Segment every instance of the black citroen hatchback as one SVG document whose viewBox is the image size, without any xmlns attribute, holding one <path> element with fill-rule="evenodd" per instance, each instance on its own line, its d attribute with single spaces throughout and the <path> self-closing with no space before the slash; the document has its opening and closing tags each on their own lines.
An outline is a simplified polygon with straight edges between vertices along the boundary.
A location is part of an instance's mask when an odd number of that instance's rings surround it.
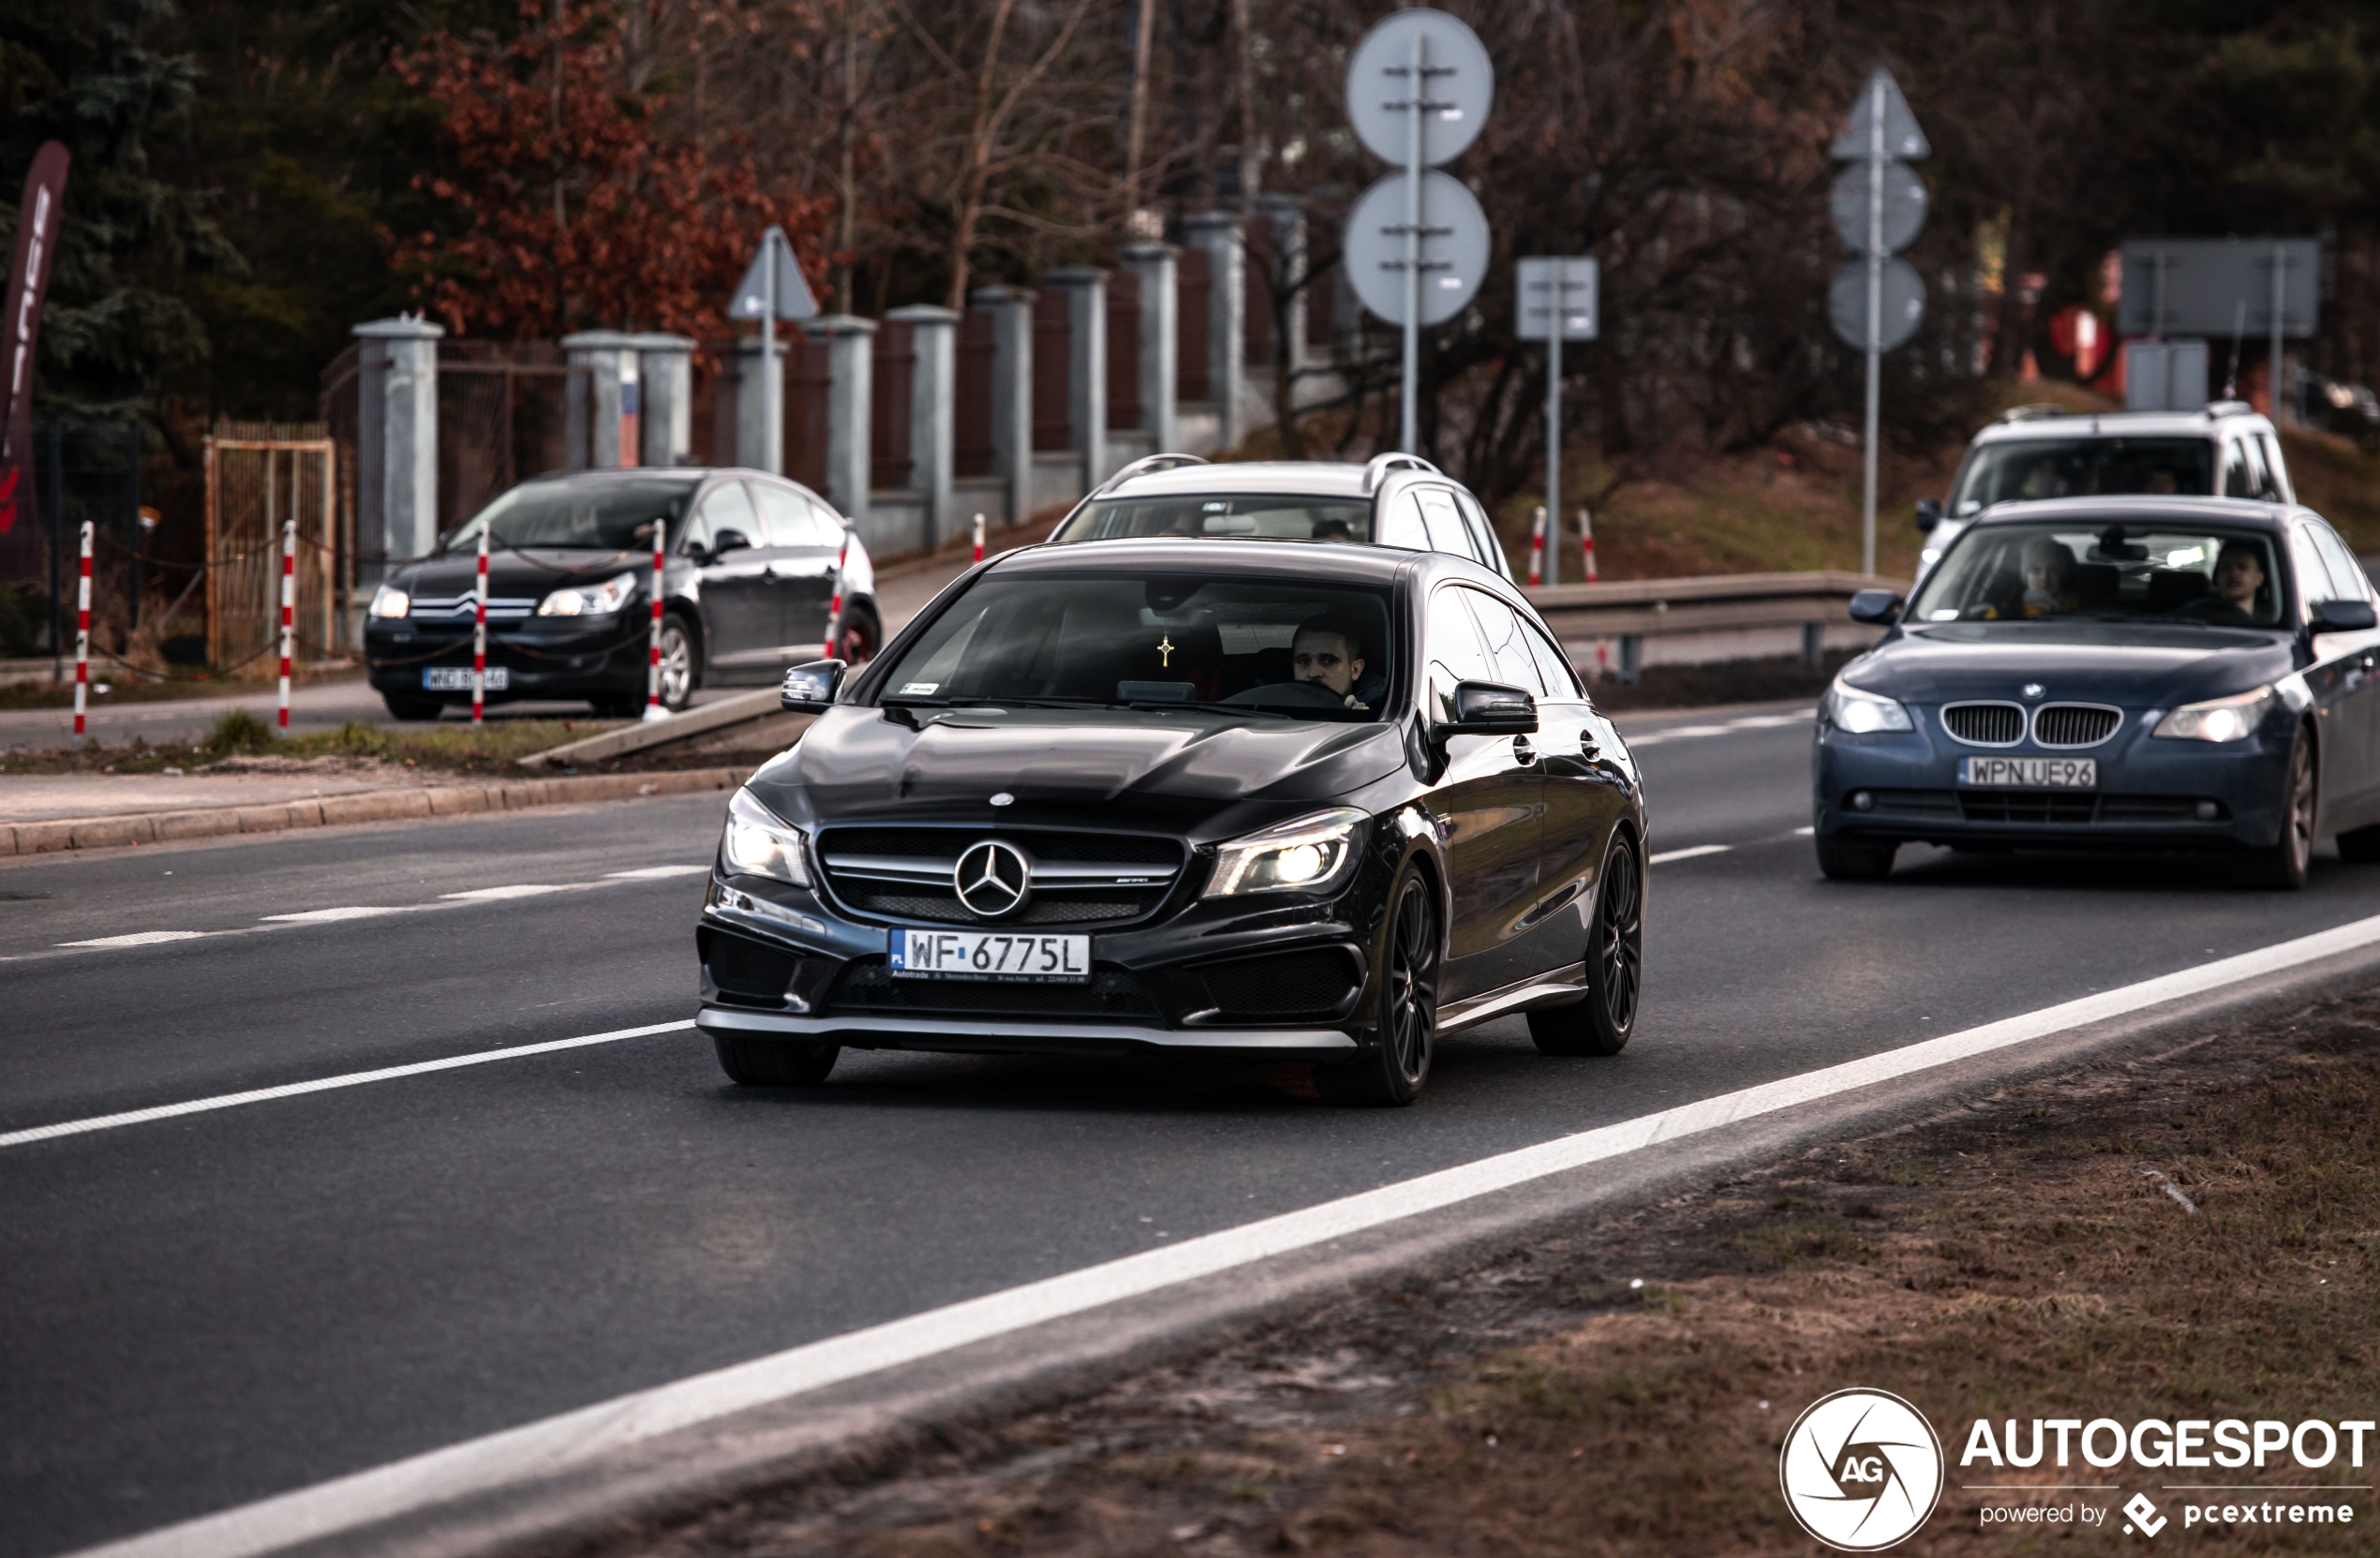
<svg viewBox="0 0 2380 1558">
<path fill-rule="evenodd" d="M 1325 1095 L 1377 1104 L 1409 1103 L 1425 1084 L 1436 1037 L 1499 1016 L 1524 1013 L 1540 1050 L 1609 1056 L 1626 1045 L 1638 1015 L 1645 862 L 1644 806 L 1633 760 L 1524 597 L 1485 567 L 1449 556 L 1348 545 L 1291 549 L 1254 542 L 1150 540 L 1025 549 L 979 567 L 952 585 L 862 672 L 826 660 L 788 674 L 784 704 L 822 718 L 734 797 L 698 930 L 703 1028 L 735 1081 L 796 1086 L 824 1081 L 841 1047 L 1080 1053 L 1235 1052 L 1313 1062 Z"/>
</svg>

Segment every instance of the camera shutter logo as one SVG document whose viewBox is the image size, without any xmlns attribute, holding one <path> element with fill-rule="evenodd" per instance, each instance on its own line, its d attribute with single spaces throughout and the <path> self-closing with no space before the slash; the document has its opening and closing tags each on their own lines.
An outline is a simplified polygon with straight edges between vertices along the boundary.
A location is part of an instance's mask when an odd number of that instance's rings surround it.
<svg viewBox="0 0 2380 1558">
<path fill-rule="evenodd" d="M 982 918 L 993 918 L 1020 908 L 1027 895 L 1031 867 L 1019 848 L 997 839 L 978 842 L 961 853 L 953 871 L 954 888 L 963 906 Z"/>
<path fill-rule="evenodd" d="M 1790 1512 L 1807 1534 L 1838 1551 L 1868 1552 L 1891 1547 L 1915 1533 L 1932 1513 L 1943 1491 L 1945 1457 L 1928 1419 L 1911 1403 L 1888 1392 L 1855 1388 L 1830 1393 L 1806 1408 L 1788 1432 L 1780 1456 L 1780 1484 Z"/>
</svg>

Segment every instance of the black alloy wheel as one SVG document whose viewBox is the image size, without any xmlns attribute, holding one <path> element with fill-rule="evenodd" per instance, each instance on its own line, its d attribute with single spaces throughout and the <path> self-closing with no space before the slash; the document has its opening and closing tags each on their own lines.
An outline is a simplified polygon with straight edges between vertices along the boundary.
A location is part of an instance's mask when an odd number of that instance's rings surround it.
<svg viewBox="0 0 2380 1558">
<path fill-rule="evenodd" d="M 2293 740 L 2282 796 L 2283 813 L 2276 842 L 2241 858 L 2236 868 L 2236 878 L 2241 884 L 2285 890 L 2302 889 L 2308 878 L 2317 811 L 2313 744 L 2305 728 L 2300 725 Z"/>
<path fill-rule="evenodd" d="M 1376 1045 L 1351 1064 L 1316 1068 L 1317 1089 L 1331 1102 L 1378 1106 L 1404 1106 L 1418 1097 L 1426 1080 L 1434 1054 L 1440 952 L 1435 895 L 1425 876 L 1410 869 L 1401 877 L 1390 898 L 1389 927 L 1383 948 L 1378 994 Z"/>
<path fill-rule="evenodd" d="M 1528 1013 L 1530 1034 L 1540 1052 L 1549 1055 L 1607 1057 L 1620 1053 L 1631 1036 L 1641 997 L 1644 881 L 1633 841 L 1625 833 L 1615 838 L 1604 862 L 1602 884 L 1584 955 L 1586 999 L 1570 1005 Z"/>
<path fill-rule="evenodd" d="M 837 1061 L 840 1046 L 833 1044 L 787 1041 L 714 1033 L 714 1048 L 722 1070 L 732 1081 L 746 1087 L 811 1087 L 823 1083 Z"/>
<path fill-rule="evenodd" d="M 1867 844 L 1836 840 L 1821 836 L 1815 841 L 1818 863 L 1823 875 L 1830 880 L 1875 881 L 1886 878 L 1891 872 L 1897 848 L 1896 844 Z"/>
<path fill-rule="evenodd" d="M 864 606 L 855 606 L 845 614 L 845 620 L 840 625 L 834 656 L 855 667 L 872 659 L 882 643 L 882 629 L 873 613 Z"/>
<path fill-rule="evenodd" d="M 687 618 L 674 612 L 665 617 L 660 636 L 660 701 L 664 707 L 674 712 L 684 709 L 700 682 L 695 635 Z"/>
</svg>

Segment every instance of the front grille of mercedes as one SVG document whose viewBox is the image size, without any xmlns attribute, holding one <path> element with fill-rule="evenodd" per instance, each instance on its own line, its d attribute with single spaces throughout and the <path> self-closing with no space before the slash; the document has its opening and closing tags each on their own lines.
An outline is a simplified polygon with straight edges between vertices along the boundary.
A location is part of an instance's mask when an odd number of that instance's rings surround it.
<svg viewBox="0 0 2380 1558">
<path fill-rule="evenodd" d="M 2034 743 L 2045 748 L 2071 749 L 2093 747 L 2112 737 L 2121 721 L 2121 711 L 2109 706 L 2075 704 L 2050 704 L 2040 706 L 2033 715 L 2032 727 Z"/>
<path fill-rule="evenodd" d="M 1160 1020 L 1157 1006 L 1130 975 L 1113 967 L 1096 967 L 1086 984 L 1040 984 L 895 977 L 883 957 L 863 957 L 849 963 L 838 977 L 825 1002 L 832 1014 L 874 1013 L 922 1016 L 981 1016 L 1067 1021 L 1098 1020 L 1152 1023 Z"/>
<path fill-rule="evenodd" d="M 1953 704 L 1942 706 L 1941 717 L 1943 727 L 1955 738 L 1971 745 L 2001 747 L 2016 745 L 2023 736 L 2026 725 L 2025 710 L 2018 704 L 1995 702 Z"/>
<path fill-rule="evenodd" d="M 851 826 L 822 829 L 816 850 L 826 885 L 838 900 L 860 914 L 897 921 L 1011 927 L 1119 924 L 1148 916 L 1166 899 L 1185 863 L 1181 843 L 1162 836 L 973 826 Z M 995 838 L 1016 845 L 1034 865 L 1032 890 L 1023 910 L 987 921 L 974 913 L 958 898 L 953 878 L 959 854 L 977 842 Z"/>
</svg>

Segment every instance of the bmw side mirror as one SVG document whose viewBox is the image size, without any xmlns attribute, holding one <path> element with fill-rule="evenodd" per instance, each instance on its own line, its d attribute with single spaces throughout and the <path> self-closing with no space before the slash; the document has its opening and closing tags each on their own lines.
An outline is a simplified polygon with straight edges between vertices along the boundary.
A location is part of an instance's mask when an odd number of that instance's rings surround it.
<svg viewBox="0 0 2380 1558">
<path fill-rule="evenodd" d="M 1920 498 L 1915 502 L 1914 524 L 1918 532 L 1929 534 L 1942 519 L 1941 504 L 1934 498 Z"/>
<path fill-rule="evenodd" d="M 797 666 L 786 672 L 781 690 L 781 706 L 785 712 L 822 714 L 831 705 L 848 667 L 843 660 L 822 660 Z"/>
<path fill-rule="evenodd" d="M 1524 690 L 1494 683 L 1467 681 L 1457 684 L 1454 694 L 1456 720 L 1443 729 L 1446 734 L 1496 735 L 1535 734 L 1539 728 L 1539 718 L 1533 696 Z"/>
<path fill-rule="evenodd" d="M 1890 589 L 1870 588 L 1857 591 L 1852 596 L 1848 604 L 1848 614 L 1854 622 L 1882 626 L 1892 624 L 1897 618 L 1901 602 L 1899 597 Z"/>
<path fill-rule="evenodd" d="M 2314 628 L 2318 631 L 2360 631 L 2373 630 L 2380 620 L 2372 602 L 2360 600 L 2332 600 L 2320 602 L 2315 609 Z"/>
</svg>

